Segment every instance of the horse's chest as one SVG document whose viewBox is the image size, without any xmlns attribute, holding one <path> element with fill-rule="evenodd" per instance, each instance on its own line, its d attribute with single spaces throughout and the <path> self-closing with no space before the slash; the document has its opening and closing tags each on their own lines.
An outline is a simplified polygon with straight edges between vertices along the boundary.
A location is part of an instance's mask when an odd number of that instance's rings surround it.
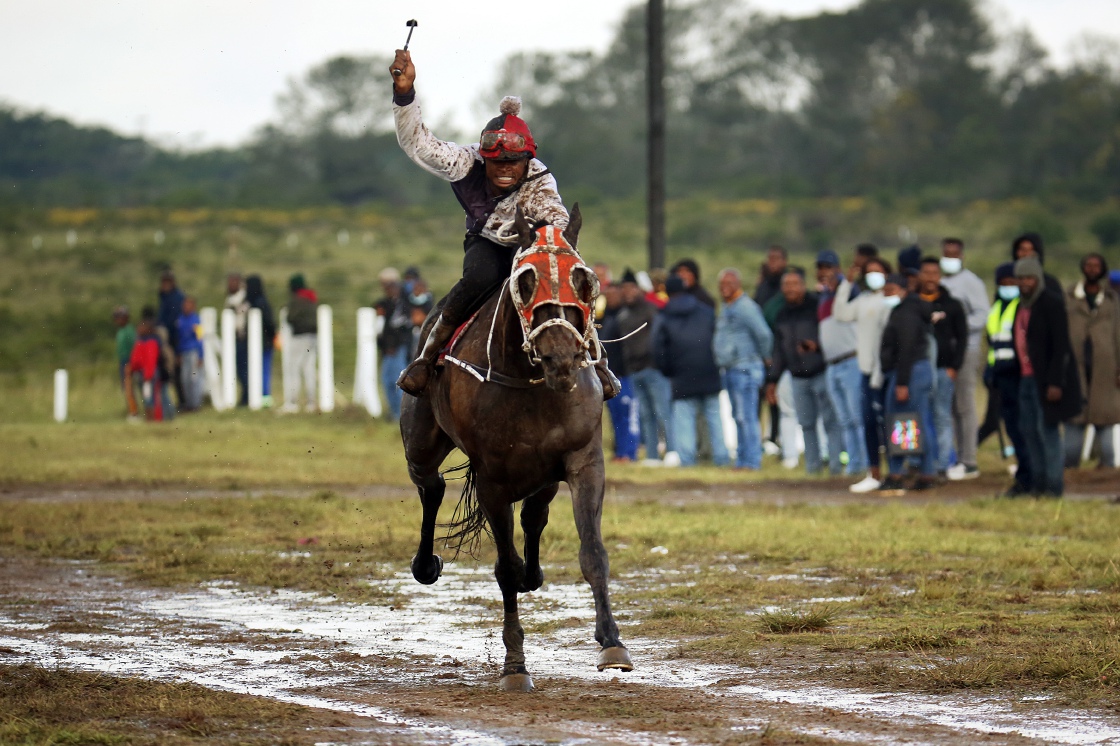
<svg viewBox="0 0 1120 746">
<path fill-rule="evenodd" d="M 539 400 L 527 396 L 523 397 L 508 397 L 501 401 L 494 401 L 487 397 L 479 397 L 469 406 L 456 412 L 455 428 L 465 452 L 473 457 L 487 453 L 525 458 L 559 458 L 568 453 L 582 449 L 594 438 L 599 426 L 600 418 L 580 402 L 560 402 L 556 407 L 542 407 Z"/>
</svg>

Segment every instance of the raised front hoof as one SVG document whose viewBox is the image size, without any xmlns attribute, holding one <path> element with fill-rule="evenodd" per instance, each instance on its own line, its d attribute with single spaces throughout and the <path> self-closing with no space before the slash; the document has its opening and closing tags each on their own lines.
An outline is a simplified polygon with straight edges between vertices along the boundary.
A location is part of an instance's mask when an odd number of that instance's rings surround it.
<svg viewBox="0 0 1120 746">
<path fill-rule="evenodd" d="M 542 587 L 544 580 L 543 570 L 537 566 L 535 572 L 526 570 L 525 577 L 517 590 L 521 593 L 528 593 L 538 590 Z"/>
<path fill-rule="evenodd" d="M 421 396 L 427 387 L 432 371 L 432 365 L 424 360 L 414 360 L 400 375 L 396 384 L 404 392 L 417 397 Z"/>
<path fill-rule="evenodd" d="M 534 686 L 530 675 L 526 673 L 516 673 L 502 676 L 500 680 L 500 690 L 510 692 L 530 692 L 534 690 Z"/>
<path fill-rule="evenodd" d="M 443 559 L 438 555 L 431 555 L 425 560 L 419 556 L 415 556 L 411 562 L 411 568 L 414 578 L 420 583 L 426 585 L 430 585 L 435 583 L 441 575 L 443 567 Z"/>
<path fill-rule="evenodd" d="M 600 672 L 609 669 L 625 671 L 631 671 L 634 667 L 627 649 L 621 646 L 602 649 L 598 658 L 597 667 Z"/>
</svg>

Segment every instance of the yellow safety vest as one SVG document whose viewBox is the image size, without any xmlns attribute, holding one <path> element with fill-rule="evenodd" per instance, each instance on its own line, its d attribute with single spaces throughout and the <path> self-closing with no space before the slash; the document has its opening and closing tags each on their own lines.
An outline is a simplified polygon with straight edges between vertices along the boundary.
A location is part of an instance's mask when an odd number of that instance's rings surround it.
<svg viewBox="0 0 1120 746">
<path fill-rule="evenodd" d="M 998 361 L 1014 360 L 1016 353 L 1014 348 L 1013 329 L 1019 299 L 1016 298 L 1006 304 L 1001 313 L 1000 306 L 998 302 L 992 306 L 987 322 L 987 334 L 989 342 L 988 365 L 992 366 Z"/>
</svg>

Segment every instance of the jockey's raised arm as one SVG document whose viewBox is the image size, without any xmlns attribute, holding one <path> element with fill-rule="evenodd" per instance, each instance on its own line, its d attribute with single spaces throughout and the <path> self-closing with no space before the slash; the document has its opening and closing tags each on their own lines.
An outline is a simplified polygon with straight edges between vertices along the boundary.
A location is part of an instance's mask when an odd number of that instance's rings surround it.
<svg viewBox="0 0 1120 746">
<path fill-rule="evenodd" d="M 397 384 L 406 392 L 418 396 L 425 390 L 440 348 L 490 293 L 508 277 L 520 237 L 514 226 L 518 208 L 529 222 L 566 228 L 570 220 L 555 181 L 545 164 L 536 158 L 536 144 L 527 123 L 520 118 L 521 100 L 507 95 L 500 104 L 500 114 L 485 125 L 477 144 L 462 145 L 438 139 L 424 124 L 415 89 L 416 70 L 408 50 L 398 50 L 390 69 L 393 79 L 393 107 L 398 143 L 411 160 L 427 171 L 449 182 L 466 215 L 466 236 L 464 242 L 463 276 L 444 299 L 441 312 L 416 360 L 403 371 Z M 608 398 L 616 393 L 618 384 L 604 365 L 596 367 Z"/>
</svg>

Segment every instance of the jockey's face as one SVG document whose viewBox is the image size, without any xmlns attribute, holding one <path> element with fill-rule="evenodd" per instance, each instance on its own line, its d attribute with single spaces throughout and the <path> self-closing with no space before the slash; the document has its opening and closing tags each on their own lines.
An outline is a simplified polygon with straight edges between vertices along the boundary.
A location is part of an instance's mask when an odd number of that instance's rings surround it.
<svg viewBox="0 0 1120 746">
<path fill-rule="evenodd" d="M 490 185 L 498 192 L 505 192 L 515 187 L 525 177 L 530 159 L 525 158 L 513 161 L 507 160 L 498 160 L 488 158 L 484 160 L 486 177 Z"/>
</svg>

